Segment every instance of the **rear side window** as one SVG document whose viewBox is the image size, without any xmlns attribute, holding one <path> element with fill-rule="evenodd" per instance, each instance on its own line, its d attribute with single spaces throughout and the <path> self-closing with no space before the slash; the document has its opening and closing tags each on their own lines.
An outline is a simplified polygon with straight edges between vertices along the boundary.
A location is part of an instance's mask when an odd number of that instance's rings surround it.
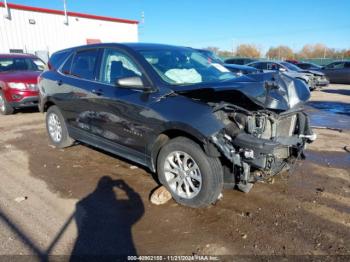
<svg viewBox="0 0 350 262">
<path fill-rule="evenodd" d="M 97 49 L 91 49 L 89 50 L 85 50 L 77 52 L 74 57 L 72 63 L 70 71 L 70 74 L 80 78 L 91 80 L 95 80 L 95 71 L 99 50 Z"/>
<path fill-rule="evenodd" d="M 70 73 L 72 62 L 73 55 L 71 55 L 64 64 L 60 70 L 63 74 L 69 75 Z"/>
<path fill-rule="evenodd" d="M 251 66 L 261 70 L 266 70 L 267 68 L 267 63 L 261 62 L 257 63 L 256 63 L 249 65 Z"/>
<path fill-rule="evenodd" d="M 61 65 L 62 64 L 69 54 L 69 52 L 61 52 L 57 53 L 54 53 L 50 58 L 49 63 L 48 61 L 48 66 L 50 70 L 57 70 Z"/>
<path fill-rule="evenodd" d="M 277 70 L 282 67 L 278 64 L 274 63 L 268 63 L 267 65 L 267 69 L 270 70 Z"/>
</svg>

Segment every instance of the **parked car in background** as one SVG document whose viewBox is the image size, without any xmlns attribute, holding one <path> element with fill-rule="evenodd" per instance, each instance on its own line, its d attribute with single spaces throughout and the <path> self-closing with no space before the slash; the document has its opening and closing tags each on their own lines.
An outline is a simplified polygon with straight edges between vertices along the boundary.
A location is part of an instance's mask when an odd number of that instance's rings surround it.
<svg viewBox="0 0 350 262">
<path fill-rule="evenodd" d="M 321 72 L 316 70 L 308 70 L 302 69 L 299 67 L 297 65 L 286 62 L 281 62 L 282 65 L 286 68 L 292 71 L 298 72 L 300 73 L 304 73 L 311 76 L 310 77 L 312 82 L 310 86 L 313 87 L 312 90 L 316 88 L 324 87 L 329 85 L 329 81 L 324 73 Z"/>
<path fill-rule="evenodd" d="M 286 73 L 291 76 L 302 80 L 309 85 L 311 91 L 319 87 L 326 86 L 330 83 L 322 72 L 317 71 L 303 70 L 299 68 L 295 65 L 284 61 L 279 62 L 277 61 L 260 61 L 258 62 L 254 62 L 247 65 L 251 66 L 261 70 L 270 71 L 270 70 L 275 71 L 281 71 Z"/>
<path fill-rule="evenodd" d="M 299 63 L 299 61 L 294 59 L 288 59 L 284 61 L 290 63 L 292 64 L 296 64 L 295 65 Z"/>
<path fill-rule="evenodd" d="M 350 84 L 350 61 L 337 61 L 329 64 L 323 67 L 322 67 L 320 71 L 324 73 L 329 79 L 331 83 L 348 84 Z"/>
<path fill-rule="evenodd" d="M 249 74 L 257 73 L 261 72 L 257 69 L 253 67 L 245 65 L 227 64 L 225 64 L 225 67 L 229 70 L 234 74 L 238 76 L 246 75 Z"/>
<path fill-rule="evenodd" d="M 222 61 L 215 53 L 209 50 L 199 49 L 194 49 L 200 52 L 205 56 L 208 57 L 209 61 L 221 64 L 224 66 L 231 72 L 237 76 L 240 76 L 248 74 L 255 73 L 259 72 L 256 68 L 243 65 L 231 64 L 227 64 Z"/>
<path fill-rule="evenodd" d="M 232 64 L 243 65 L 247 65 L 247 64 L 252 62 L 257 61 L 257 59 L 249 58 L 230 58 L 223 61 L 227 64 Z"/>
<path fill-rule="evenodd" d="M 322 66 L 312 63 L 304 62 L 300 62 L 296 64 L 298 67 L 304 70 L 315 70 L 320 71 L 318 70 L 322 69 Z"/>
<path fill-rule="evenodd" d="M 37 84 L 37 79 L 39 75 L 45 68 L 45 63 L 36 56 L 28 54 L 0 54 L 0 113 L 4 115 L 12 114 L 15 108 L 32 107 L 37 107 L 39 95 Z"/>
</svg>

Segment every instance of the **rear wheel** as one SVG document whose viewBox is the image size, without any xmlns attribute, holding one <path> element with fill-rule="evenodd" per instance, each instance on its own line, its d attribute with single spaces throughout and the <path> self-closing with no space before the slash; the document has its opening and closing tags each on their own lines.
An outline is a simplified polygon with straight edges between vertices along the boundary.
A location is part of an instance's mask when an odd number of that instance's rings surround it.
<svg viewBox="0 0 350 262">
<path fill-rule="evenodd" d="M 46 119 L 46 125 L 48 134 L 51 141 L 55 146 L 59 148 L 63 148 L 68 147 L 74 144 L 74 140 L 69 136 L 65 121 L 60 111 L 57 106 L 52 106 L 47 110 Z"/>
<path fill-rule="evenodd" d="M 200 146 L 191 140 L 183 137 L 178 137 L 168 142 L 161 150 L 157 162 L 157 169 L 160 182 L 170 191 L 174 199 L 180 204 L 196 208 L 205 207 L 215 202 L 218 198 L 223 188 L 223 171 L 221 163 L 218 158 L 213 158 L 206 155 Z"/>
<path fill-rule="evenodd" d="M 5 96 L 1 90 L 0 91 L 0 114 L 5 115 L 9 115 L 13 113 L 14 112 L 14 108 L 8 103 L 5 97 Z"/>
</svg>

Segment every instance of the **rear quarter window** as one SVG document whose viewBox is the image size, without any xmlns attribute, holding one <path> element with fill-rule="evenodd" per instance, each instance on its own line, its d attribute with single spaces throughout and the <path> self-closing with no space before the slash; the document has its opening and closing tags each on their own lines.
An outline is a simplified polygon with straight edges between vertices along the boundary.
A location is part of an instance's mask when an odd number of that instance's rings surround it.
<svg viewBox="0 0 350 262">
<path fill-rule="evenodd" d="M 91 49 L 87 50 L 82 50 L 77 52 L 74 57 L 72 63 L 71 67 L 70 74 L 76 77 L 83 78 L 81 79 L 95 80 L 95 72 L 96 64 L 99 52 L 99 50 L 97 49 Z"/>
<path fill-rule="evenodd" d="M 54 53 L 50 58 L 48 64 L 49 69 L 52 70 L 57 70 L 65 60 L 68 56 L 71 53 L 69 52 L 60 52 L 58 53 Z"/>
</svg>

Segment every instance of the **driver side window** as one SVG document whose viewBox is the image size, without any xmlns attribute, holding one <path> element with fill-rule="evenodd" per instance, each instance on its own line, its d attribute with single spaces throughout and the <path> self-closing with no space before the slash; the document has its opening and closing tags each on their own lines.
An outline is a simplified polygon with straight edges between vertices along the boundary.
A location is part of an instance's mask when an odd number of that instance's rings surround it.
<svg viewBox="0 0 350 262">
<path fill-rule="evenodd" d="M 105 49 L 104 52 L 101 65 L 100 77 L 99 80 L 104 83 L 113 84 L 120 78 L 133 77 L 137 76 L 142 77 L 142 74 L 132 59 L 123 53 L 115 49 Z"/>
<path fill-rule="evenodd" d="M 280 67 L 281 66 L 275 63 L 268 63 L 267 68 L 269 70 L 279 70 Z"/>
</svg>

